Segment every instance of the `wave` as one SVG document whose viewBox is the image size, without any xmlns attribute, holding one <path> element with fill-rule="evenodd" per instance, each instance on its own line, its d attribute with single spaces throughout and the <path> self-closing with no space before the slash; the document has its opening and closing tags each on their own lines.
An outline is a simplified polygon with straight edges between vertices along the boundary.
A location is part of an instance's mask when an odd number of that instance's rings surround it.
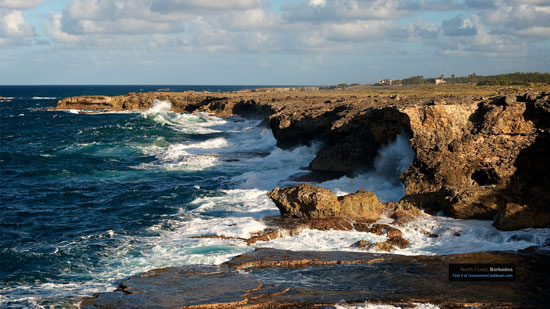
<svg viewBox="0 0 550 309">
<path fill-rule="evenodd" d="M 32 99 L 37 100 L 50 100 L 57 99 L 57 97 L 41 97 L 35 96 L 37 97 L 32 97 Z"/>
<path fill-rule="evenodd" d="M 168 101 L 163 101 L 156 99 L 152 107 L 149 109 L 141 113 L 142 117 L 164 126 L 168 126 L 173 129 L 179 132 L 189 134 L 206 134 L 219 133 L 223 131 L 209 128 L 212 127 L 222 125 L 227 123 L 227 121 L 221 118 L 209 115 L 205 113 L 189 114 L 175 113 L 171 111 L 171 103 Z"/>
<path fill-rule="evenodd" d="M 405 194 L 405 188 L 400 179 L 400 175 L 405 171 L 412 162 L 414 158 L 414 152 L 410 146 L 409 137 L 404 133 L 400 133 L 394 141 L 384 146 L 379 150 L 374 162 L 374 170 L 354 177 L 349 177 L 345 176 L 335 180 L 326 181 L 317 185 L 331 190 L 338 195 L 343 195 L 355 192 L 361 188 L 376 194 L 381 202 L 399 201 Z"/>
</svg>

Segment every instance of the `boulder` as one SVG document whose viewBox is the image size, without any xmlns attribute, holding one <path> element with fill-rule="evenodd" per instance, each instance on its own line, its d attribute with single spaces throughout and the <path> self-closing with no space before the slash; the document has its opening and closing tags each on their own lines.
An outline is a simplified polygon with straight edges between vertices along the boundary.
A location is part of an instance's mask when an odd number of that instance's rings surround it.
<svg viewBox="0 0 550 309">
<path fill-rule="evenodd" d="M 391 245 L 398 248 L 402 249 L 406 248 L 409 244 L 409 241 L 400 236 L 391 236 L 393 237 L 389 237 L 389 238 L 386 242 Z"/>
<path fill-rule="evenodd" d="M 357 217 L 362 219 L 375 221 L 379 219 L 385 209 L 385 205 L 380 202 L 374 193 L 366 191 L 361 189 L 355 193 L 349 194 L 338 198 L 340 205 L 340 216 L 349 217 Z"/>
<path fill-rule="evenodd" d="M 356 242 L 350 247 L 359 248 L 370 248 L 373 244 L 370 242 L 365 240 L 361 240 Z"/>
<path fill-rule="evenodd" d="M 285 188 L 276 188 L 267 194 L 274 202 L 279 209 L 282 216 L 298 218 L 325 218 L 338 216 L 341 212 L 340 203 L 337 196 L 329 190 L 309 184 L 301 184 L 301 185 Z"/>
<path fill-rule="evenodd" d="M 403 224 L 411 221 L 416 220 L 417 217 L 421 215 L 422 211 L 416 206 L 410 202 L 405 199 L 398 202 L 391 202 L 387 203 L 387 206 L 390 210 L 389 217 L 394 219 L 394 224 Z"/>
<path fill-rule="evenodd" d="M 393 245 L 392 245 L 387 242 L 379 242 L 375 244 L 374 247 L 377 251 L 385 251 L 390 252 L 390 251 L 395 249 Z"/>
<path fill-rule="evenodd" d="M 267 194 L 274 202 L 279 209 L 282 216 L 288 217 L 299 218 L 320 219 L 334 217 L 340 217 L 359 218 L 370 221 L 377 221 L 387 207 L 378 200 L 375 194 L 362 190 L 356 192 L 342 197 L 338 197 L 329 190 L 309 184 L 302 184 L 296 186 L 285 188 L 276 188 Z"/>
</svg>

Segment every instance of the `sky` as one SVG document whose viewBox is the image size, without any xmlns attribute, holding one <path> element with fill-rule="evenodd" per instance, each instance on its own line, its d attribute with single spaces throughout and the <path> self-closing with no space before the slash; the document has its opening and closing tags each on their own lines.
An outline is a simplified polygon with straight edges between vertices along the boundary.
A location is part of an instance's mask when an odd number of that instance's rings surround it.
<svg viewBox="0 0 550 309">
<path fill-rule="evenodd" d="M 342 83 L 372 83 L 385 78 L 396 79 L 419 75 L 427 77 L 476 74 L 485 75 L 513 72 L 550 72 L 550 0 L 384 0 L 30 0 L 0 0 L 0 85 L 106 84 L 213 85 L 328 85 Z"/>
</svg>

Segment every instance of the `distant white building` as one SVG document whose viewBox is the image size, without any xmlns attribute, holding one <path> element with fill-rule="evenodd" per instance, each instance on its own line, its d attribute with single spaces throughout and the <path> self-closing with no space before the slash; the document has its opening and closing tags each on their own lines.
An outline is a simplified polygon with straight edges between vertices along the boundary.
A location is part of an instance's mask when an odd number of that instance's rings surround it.
<svg viewBox="0 0 550 309">
<path fill-rule="evenodd" d="M 441 78 L 437 78 L 436 77 L 435 82 L 436 86 L 438 84 L 442 84 L 446 82 L 442 77 Z"/>
<path fill-rule="evenodd" d="M 382 79 L 384 80 L 379 80 L 378 85 L 385 86 L 402 86 L 402 79 L 396 80 L 386 79 Z"/>
</svg>

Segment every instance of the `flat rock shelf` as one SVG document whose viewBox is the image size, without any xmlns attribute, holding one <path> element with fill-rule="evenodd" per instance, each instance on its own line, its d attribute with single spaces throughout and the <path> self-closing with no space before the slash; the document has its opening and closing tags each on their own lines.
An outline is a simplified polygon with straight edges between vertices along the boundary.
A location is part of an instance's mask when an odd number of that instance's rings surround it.
<svg viewBox="0 0 550 309">
<path fill-rule="evenodd" d="M 274 307 L 325 307 L 340 303 L 352 304 L 365 302 L 389 304 L 408 307 L 415 303 L 429 303 L 444 308 L 460 308 L 474 306 L 478 308 L 542 308 L 550 306 L 550 251 L 538 249 L 529 249 L 518 252 L 484 252 L 464 254 L 435 256 L 412 256 L 351 252 L 322 252 L 308 251 L 300 252 L 271 249 L 257 249 L 252 252 L 238 256 L 219 266 L 191 266 L 157 269 L 131 278 L 121 283 L 116 291 L 96 295 L 81 302 L 81 308 L 106 308 L 167 307 L 200 308 L 243 307 L 247 308 Z M 509 263 L 517 265 L 516 280 L 505 282 L 464 282 L 448 281 L 449 263 Z"/>
</svg>

